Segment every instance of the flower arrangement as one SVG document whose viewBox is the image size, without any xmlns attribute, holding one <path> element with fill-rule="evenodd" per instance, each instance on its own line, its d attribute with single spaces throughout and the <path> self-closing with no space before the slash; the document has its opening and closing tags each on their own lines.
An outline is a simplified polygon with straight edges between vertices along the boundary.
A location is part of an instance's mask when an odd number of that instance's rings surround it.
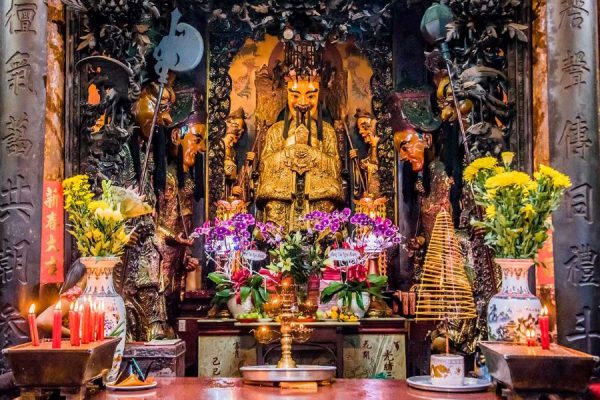
<svg viewBox="0 0 600 400">
<path fill-rule="evenodd" d="M 486 231 L 485 242 L 494 251 L 496 258 L 534 258 L 548 237 L 547 232 L 551 225 L 550 214 L 557 209 L 561 198 L 567 188 L 571 186 L 569 177 L 545 165 L 540 165 L 538 171 L 534 173 L 533 179 L 526 173 L 513 170 L 511 165 L 514 154 L 509 152 L 503 152 L 501 164 L 495 157 L 485 157 L 474 160 L 464 171 L 464 179 L 472 187 L 476 203 L 486 211 L 480 220 L 472 220 L 471 224 Z"/>
<path fill-rule="evenodd" d="M 100 199 L 93 200 L 94 195 L 87 175 L 79 175 L 63 180 L 63 186 L 65 201 L 65 209 L 68 213 L 69 231 L 76 239 L 78 249 L 83 257 L 93 257 L 121 256 L 135 228 L 127 230 L 127 223 L 130 219 L 151 213 L 154 209 L 144 201 L 143 197 L 132 190 L 112 185 L 111 181 L 105 179 L 102 183 L 102 193 Z"/>
<path fill-rule="evenodd" d="M 214 253 L 218 267 L 218 271 L 210 273 L 208 277 L 216 286 L 216 293 L 212 303 L 221 304 L 227 302 L 232 296 L 236 296 L 236 303 L 241 304 L 250 296 L 256 309 L 260 309 L 261 305 L 268 300 L 267 284 L 272 282 L 272 277 L 253 271 L 248 259 L 244 256 L 245 252 L 257 249 L 257 242 L 263 242 L 269 245 L 277 245 L 281 239 L 283 232 L 281 228 L 271 223 L 265 223 L 257 222 L 252 214 L 245 213 L 235 213 L 228 219 L 222 221 L 218 219 L 204 223 L 201 227 L 195 229 L 194 237 L 205 236 L 205 249 L 209 256 Z"/>
<path fill-rule="evenodd" d="M 351 235 L 346 242 L 350 245 L 350 248 L 356 248 L 361 249 L 368 254 L 378 254 L 394 245 L 398 245 L 402 243 L 403 238 L 399 231 L 398 227 L 393 224 L 390 219 L 379 217 L 371 217 L 363 213 L 357 213 L 350 218 L 350 222 L 355 227 Z"/>
<path fill-rule="evenodd" d="M 250 270 L 246 266 L 234 271 L 230 276 L 223 272 L 212 272 L 208 274 L 208 278 L 216 284 L 216 293 L 212 303 L 219 304 L 225 304 L 232 296 L 236 295 L 236 302 L 240 304 L 250 297 L 255 308 L 258 309 L 269 299 L 269 295 L 263 284 L 263 276 Z"/>
<path fill-rule="evenodd" d="M 378 298 L 383 298 L 382 292 L 387 284 L 387 276 L 371 274 L 367 276 L 367 266 L 360 264 L 356 264 L 348 267 L 346 271 L 342 271 L 342 282 L 331 282 L 321 293 L 321 302 L 326 303 L 330 302 L 336 294 L 341 299 L 344 307 L 349 307 L 354 296 L 357 305 L 363 310 L 367 310 L 362 299 L 362 293 L 366 292 Z"/>
<path fill-rule="evenodd" d="M 368 275 L 365 263 L 367 259 L 379 254 L 391 246 L 401 243 L 402 238 L 397 227 L 388 219 L 380 217 L 372 217 L 363 213 L 351 214 L 350 208 L 328 214 L 317 212 L 306 217 L 313 223 L 313 229 L 317 230 L 323 236 L 332 239 L 331 248 L 342 248 L 355 250 L 359 256 L 348 267 L 340 268 L 342 278 L 340 282 L 332 282 L 321 292 L 321 301 L 327 303 L 336 295 L 341 299 L 344 307 L 349 307 L 354 297 L 358 306 L 365 311 L 361 293 L 367 292 L 378 298 L 382 298 L 382 292 L 387 284 L 387 277 L 373 274 Z M 349 225 L 353 225 L 350 234 L 343 234 L 344 230 L 349 229 Z"/>
</svg>

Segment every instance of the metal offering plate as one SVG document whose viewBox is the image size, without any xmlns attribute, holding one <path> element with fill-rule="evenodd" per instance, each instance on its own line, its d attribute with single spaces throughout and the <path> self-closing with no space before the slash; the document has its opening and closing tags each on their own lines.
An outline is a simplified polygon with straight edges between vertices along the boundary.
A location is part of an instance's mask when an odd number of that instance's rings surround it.
<svg viewBox="0 0 600 400">
<path fill-rule="evenodd" d="M 485 391 L 492 383 L 487 380 L 467 377 L 464 378 L 463 385 L 455 386 L 432 385 L 431 378 L 428 374 L 427 376 L 418 376 L 407 378 L 407 384 L 411 387 L 418 389 L 430 391 L 452 393 Z"/>
<path fill-rule="evenodd" d="M 240 368 L 244 381 L 251 382 L 316 382 L 331 381 L 335 378 L 336 367 L 332 366 L 304 365 L 300 365 L 295 368 L 278 368 L 273 365 L 265 365 L 263 366 L 248 366 Z"/>
</svg>

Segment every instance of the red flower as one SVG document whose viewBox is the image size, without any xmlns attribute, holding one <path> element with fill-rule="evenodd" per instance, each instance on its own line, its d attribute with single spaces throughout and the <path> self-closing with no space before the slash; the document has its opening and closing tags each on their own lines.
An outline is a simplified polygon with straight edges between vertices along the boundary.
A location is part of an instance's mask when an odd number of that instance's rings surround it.
<svg viewBox="0 0 600 400">
<path fill-rule="evenodd" d="M 251 274 L 249 270 L 245 268 L 240 268 L 232 274 L 231 279 L 233 283 L 233 285 L 234 291 L 239 292 L 240 287 L 245 285 L 250 277 Z"/>
<path fill-rule="evenodd" d="M 263 276 L 264 280 L 266 284 L 266 290 L 272 293 L 276 292 L 277 287 L 281 282 L 281 273 L 275 273 L 266 268 L 261 268 L 258 273 Z"/>
<path fill-rule="evenodd" d="M 359 264 L 358 264 L 348 267 L 347 274 L 347 280 L 350 281 L 363 282 L 367 280 L 367 270 L 366 266 Z"/>
</svg>

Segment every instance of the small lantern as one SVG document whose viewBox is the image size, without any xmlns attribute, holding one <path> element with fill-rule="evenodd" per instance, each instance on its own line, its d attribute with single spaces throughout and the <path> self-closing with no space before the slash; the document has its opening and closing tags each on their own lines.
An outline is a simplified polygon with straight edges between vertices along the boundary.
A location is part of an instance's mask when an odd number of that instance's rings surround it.
<svg viewBox="0 0 600 400">
<path fill-rule="evenodd" d="M 446 26 L 453 21 L 453 14 L 449 7 L 445 5 L 437 3 L 433 3 L 425 12 L 421 21 L 420 29 L 425 40 L 431 44 L 436 44 L 445 41 L 446 33 Z"/>
</svg>

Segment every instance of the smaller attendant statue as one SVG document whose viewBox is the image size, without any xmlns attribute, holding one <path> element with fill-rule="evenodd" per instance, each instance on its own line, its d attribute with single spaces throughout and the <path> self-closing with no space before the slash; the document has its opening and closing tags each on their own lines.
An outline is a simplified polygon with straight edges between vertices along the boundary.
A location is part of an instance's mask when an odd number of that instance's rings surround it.
<svg viewBox="0 0 600 400">
<path fill-rule="evenodd" d="M 365 177 L 366 194 L 373 198 L 378 198 L 380 194 L 379 163 L 377 152 L 377 148 L 380 138 L 376 128 L 377 121 L 374 115 L 369 112 L 357 109 L 355 116 L 357 122 L 358 132 L 364 141 L 369 147 L 367 157 L 361 160 L 359 165 Z M 355 159 L 358 155 L 358 150 L 354 149 L 350 151 L 350 157 Z"/>
<path fill-rule="evenodd" d="M 205 150 L 206 125 L 203 116 L 198 112 L 193 112 L 186 120 L 170 131 L 168 162 L 166 174 L 166 185 L 159 195 L 158 200 L 158 223 L 157 234 L 161 256 L 160 272 L 161 290 L 166 300 L 169 328 L 173 328 L 182 293 L 185 288 L 185 280 L 186 272 L 194 271 L 199 265 L 199 260 L 191 256 L 191 247 L 194 241 L 189 237 L 192 227 L 192 219 L 194 194 L 198 193 L 196 181 L 193 177 L 196 163 L 201 163 L 201 155 Z M 202 177 L 194 177 L 198 181 L 202 181 Z"/>
<path fill-rule="evenodd" d="M 143 140 L 148 140 L 151 131 L 153 115 L 157 106 L 157 98 L 159 90 L 159 84 L 155 81 L 143 87 L 140 97 L 136 103 L 132 106 L 132 112 L 140 128 Z M 156 123 L 156 127 L 164 127 L 172 124 L 172 118 L 170 112 L 171 106 L 174 104 L 176 96 L 173 86 L 175 75 L 170 73 L 168 82 L 163 91 L 162 98 L 160 102 Z"/>
<path fill-rule="evenodd" d="M 233 195 L 238 195 L 241 193 L 234 193 L 234 188 L 238 179 L 238 169 L 236 153 L 236 145 L 244 134 L 246 130 L 246 125 L 245 121 L 248 117 L 242 107 L 240 107 L 233 112 L 227 117 L 226 124 L 226 130 L 225 135 L 222 140 L 224 147 L 224 155 L 225 187 L 225 198 L 228 198 Z M 239 191 L 236 188 L 235 192 Z"/>
</svg>

